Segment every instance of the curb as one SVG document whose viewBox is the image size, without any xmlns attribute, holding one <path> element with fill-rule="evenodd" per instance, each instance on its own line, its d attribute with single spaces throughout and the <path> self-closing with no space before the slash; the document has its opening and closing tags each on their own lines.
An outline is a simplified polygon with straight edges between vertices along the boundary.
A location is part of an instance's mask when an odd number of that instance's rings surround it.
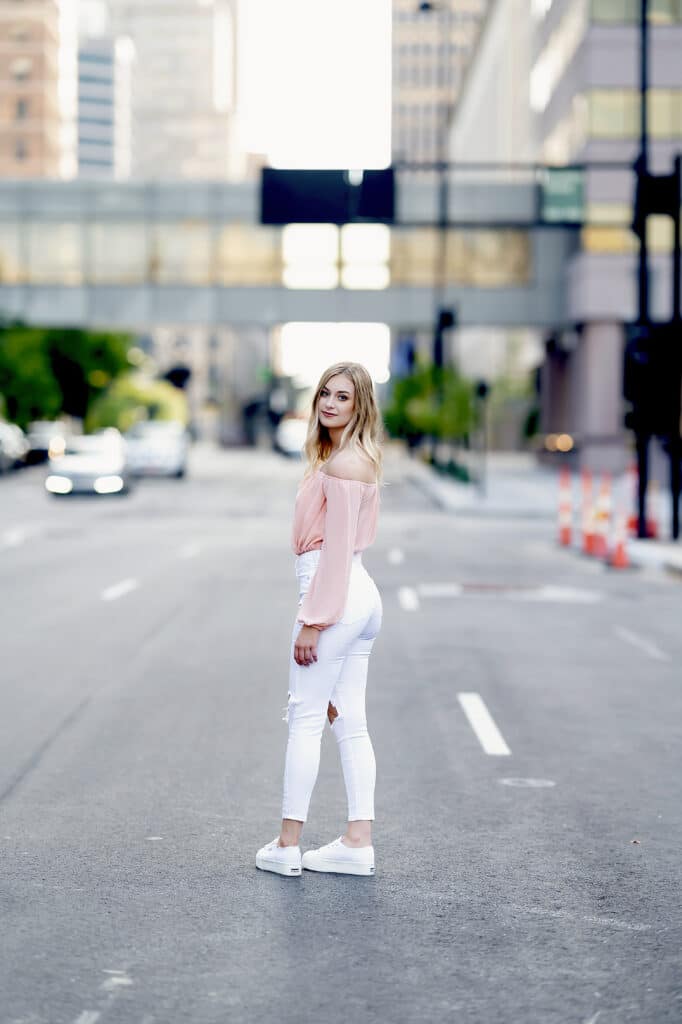
<svg viewBox="0 0 682 1024">
<path fill-rule="evenodd" d="M 461 492 L 460 488 L 470 488 L 474 491 L 475 485 L 456 484 L 446 480 L 441 480 L 435 475 L 435 471 L 424 465 L 414 464 L 405 472 L 405 479 L 419 488 L 441 508 L 455 515 L 472 518 L 511 519 L 540 519 L 551 521 L 556 518 L 556 508 L 518 507 L 490 504 L 476 493 Z"/>
</svg>

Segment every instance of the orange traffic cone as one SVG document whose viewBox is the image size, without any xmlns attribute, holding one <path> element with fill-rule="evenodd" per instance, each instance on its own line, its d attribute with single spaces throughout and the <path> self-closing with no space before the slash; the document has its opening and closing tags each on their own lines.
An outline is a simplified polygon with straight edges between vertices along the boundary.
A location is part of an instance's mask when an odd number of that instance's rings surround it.
<svg viewBox="0 0 682 1024">
<path fill-rule="evenodd" d="M 629 464 L 627 472 L 627 492 L 629 513 L 626 520 L 628 533 L 631 536 L 636 536 L 638 529 L 638 485 L 639 477 L 637 463 L 635 462 Z"/>
<path fill-rule="evenodd" d="M 582 492 L 582 549 L 585 554 L 590 555 L 593 553 L 594 534 L 594 511 L 592 501 L 592 475 L 590 470 L 584 469 L 581 474 Z"/>
<path fill-rule="evenodd" d="M 608 537 L 611 519 L 612 506 L 611 499 L 611 473 L 603 473 L 602 477 L 599 495 L 596 508 L 595 529 L 592 553 L 599 558 L 606 559 L 608 552 Z"/>
<path fill-rule="evenodd" d="M 571 475 L 568 467 L 563 466 L 560 471 L 559 489 L 558 531 L 559 537 L 559 544 L 563 546 L 570 546 L 572 542 L 572 488 Z"/>
<path fill-rule="evenodd" d="M 615 518 L 614 543 L 609 559 L 609 565 L 614 568 L 621 569 L 625 569 L 630 567 L 630 563 L 627 548 L 628 515 L 621 509 Z"/>
<path fill-rule="evenodd" d="M 646 532 L 648 537 L 655 539 L 659 537 L 659 500 L 660 498 L 658 481 L 654 479 L 649 482 L 646 495 Z"/>
</svg>

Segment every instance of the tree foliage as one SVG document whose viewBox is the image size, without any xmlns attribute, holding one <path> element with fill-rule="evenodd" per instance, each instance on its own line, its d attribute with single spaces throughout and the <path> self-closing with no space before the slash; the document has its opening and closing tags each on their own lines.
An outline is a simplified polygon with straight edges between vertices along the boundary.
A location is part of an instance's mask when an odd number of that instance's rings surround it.
<svg viewBox="0 0 682 1024">
<path fill-rule="evenodd" d="M 137 421 L 150 419 L 164 420 L 175 420 L 188 424 L 188 408 L 185 394 L 167 381 L 157 380 L 149 380 L 137 374 L 130 374 L 115 381 L 91 406 L 84 424 L 86 431 L 92 431 L 108 427 L 116 427 L 123 432 L 131 428 Z"/>
<path fill-rule="evenodd" d="M 42 328 L 15 323 L 0 325 L 0 393 L 3 397 L 7 416 L 25 429 L 32 419 L 56 419 L 61 413 L 84 419 L 91 405 L 120 374 L 130 369 L 128 351 L 131 341 L 127 335 L 70 328 Z"/>
<path fill-rule="evenodd" d="M 411 374 L 396 381 L 390 401 L 384 410 L 384 419 L 387 430 L 392 436 L 411 440 L 427 435 L 446 441 L 455 440 L 465 436 L 474 427 L 476 414 L 472 383 L 461 376 L 451 367 L 438 368 L 430 364 L 418 366 Z"/>
</svg>

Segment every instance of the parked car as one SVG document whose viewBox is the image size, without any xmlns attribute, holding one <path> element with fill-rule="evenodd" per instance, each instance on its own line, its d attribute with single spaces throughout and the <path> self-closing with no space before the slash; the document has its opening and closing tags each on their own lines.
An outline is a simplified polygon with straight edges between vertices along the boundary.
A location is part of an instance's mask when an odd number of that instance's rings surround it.
<svg viewBox="0 0 682 1024">
<path fill-rule="evenodd" d="M 29 449 L 29 444 L 25 434 L 18 425 L 0 420 L 0 473 L 19 467 L 26 463 Z"/>
<path fill-rule="evenodd" d="M 29 449 L 26 460 L 31 464 L 42 462 L 46 460 L 53 454 L 58 454 L 63 449 L 70 431 L 64 421 L 59 420 L 55 421 L 34 421 L 28 425 L 28 437 Z"/>
<path fill-rule="evenodd" d="M 49 459 L 48 475 L 45 480 L 45 489 L 54 496 L 72 494 L 127 494 L 130 489 L 130 476 L 126 463 L 126 444 L 120 432 L 114 428 L 107 429 L 90 435 L 75 435 L 67 439 L 62 454 L 56 454 Z"/>
<path fill-rule="evenodd" d="M 190 438 L 187 430 L 181 422 L 175 421 L 149 420 L 136 423 L 125 435 L 128 471 L 134 476 L 169 476 L 181 478 L 186 475 Z"/>
</svg>

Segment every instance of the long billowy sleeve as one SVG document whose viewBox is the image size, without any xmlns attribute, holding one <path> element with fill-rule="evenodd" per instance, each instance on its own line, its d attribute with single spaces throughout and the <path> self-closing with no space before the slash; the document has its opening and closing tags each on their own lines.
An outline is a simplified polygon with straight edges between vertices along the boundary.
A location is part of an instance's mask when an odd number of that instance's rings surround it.
<svg viewBox="0 0 682 1024">
<path fill-rule="evenodd" d="M 331 626 L 342 617 L 346 602 L 359 515 L 364 489 L 361 482 L 322 474 L 326 505 L 324 536 L 316 571 L 300 607 L 297 621 L 321 629 Z"/>
</svg>

